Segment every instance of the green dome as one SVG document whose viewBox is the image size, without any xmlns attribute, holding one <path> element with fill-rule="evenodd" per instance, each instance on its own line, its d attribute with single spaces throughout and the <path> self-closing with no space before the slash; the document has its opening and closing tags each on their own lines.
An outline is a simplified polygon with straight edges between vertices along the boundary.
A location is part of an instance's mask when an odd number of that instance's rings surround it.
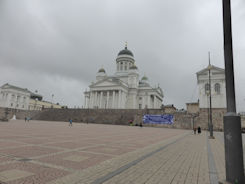
<svg viewBox="0 0 245 184">
<path fill-rule="evenodd" d="M 141 80 L 148 80 L 148 78 L 144 75 Z"/>
<path fill-rule="evenodd" d="M 138 69 L 136 65 L 134 64 L 128 69 Z"/>
<path fill-rule="evenodd" d="M 105 68 L 100 68 L 102 69 L 99 69 L 98 73 L 106 73 L 104 69 Z"/>
</svg>

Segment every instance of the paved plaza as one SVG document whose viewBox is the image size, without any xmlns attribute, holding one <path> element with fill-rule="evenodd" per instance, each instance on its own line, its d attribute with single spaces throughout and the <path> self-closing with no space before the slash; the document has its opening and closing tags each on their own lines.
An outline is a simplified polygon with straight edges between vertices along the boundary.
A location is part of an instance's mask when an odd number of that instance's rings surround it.
<svg viewBox="0 0 245 184">
<path fill-rule="evenodd" d="M 68 127 L 68 122 L 57 122 L 35 121 L 25 122 L 21 120 L 6 122 L 0 122 L 0 184 L 46 184 L 98 184 L 102 183 L 107 184 L 182 184 L 216 184 L 220 180 L 225 179 L 224 146 L 222 133 L 215 133 L 216 139 L 207 139 L 208 132 L 203 131 L 201 135 L 193 135 L 192 131 L 186 130 L 144 127 L 121 126 L 115 125 L 85 124 L 73 123 L 72 127 Z"/>
</svg>

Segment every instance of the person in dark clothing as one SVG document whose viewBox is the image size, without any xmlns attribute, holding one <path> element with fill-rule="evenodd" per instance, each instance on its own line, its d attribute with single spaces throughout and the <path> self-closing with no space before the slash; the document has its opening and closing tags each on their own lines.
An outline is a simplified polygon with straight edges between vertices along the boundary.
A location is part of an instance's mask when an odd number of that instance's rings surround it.
<svg viewBox="0 0 245 184">
<path fill-rule="evenodd" d="M 201 127 L 199 125 L 198 130 L 198 134 L 202 133 L 201 132 Z"/>
</svg>

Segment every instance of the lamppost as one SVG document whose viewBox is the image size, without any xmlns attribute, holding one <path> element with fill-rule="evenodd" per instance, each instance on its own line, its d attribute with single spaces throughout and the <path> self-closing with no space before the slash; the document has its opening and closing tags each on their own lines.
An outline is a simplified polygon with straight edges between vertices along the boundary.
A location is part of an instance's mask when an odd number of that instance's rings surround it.
<svg viewBox="0 0 245 184">
<path fill-rule="evenodd" d="M 227 108 L 227 112 L 224 117 L 224 132 L 225 154 L 226 176 L 226 181 L 232 183 L 243 184 L 245 183 L 244 176 L 243 153 L 242 141 L 241 132 L 241 118 L 237 115 L 236 110 L 235 89 L 234 78 L 233 59 L 232 40 L 231 17 L 231 11 L 230 0 L 223 0 L 223 22 L 224 44 L 224 49 L 225 69 L 226 91 Z"/>
<path fill-rule="evenodd" d="M 210 89 L 206 92 L 207 96 L 207 106 L 208 118 L 207 116 L 208 122 L 208 130 L 210 133 L 210 107 L 209 103 L 210 99 L 209 100 L 210 93 Z M 208 83 L 208 87 L 211 87 L 209 85 Z"/>
<path fill-rule="evenodd" d="M 209 78 L 209 128 L 210 134 L 209 138 L 214 139 L 213 133 L 213 129 L 212 116 L 212 100 L 211 93 L 212 95 L 211 90 L 212 92 L 211 87 L 211 73 L 210 75 L 211 71 L 210 56 L 210 51 L 209 53 L 209 63 L 208 70 L 209 76 L 208 74 Z"/>
</svg>

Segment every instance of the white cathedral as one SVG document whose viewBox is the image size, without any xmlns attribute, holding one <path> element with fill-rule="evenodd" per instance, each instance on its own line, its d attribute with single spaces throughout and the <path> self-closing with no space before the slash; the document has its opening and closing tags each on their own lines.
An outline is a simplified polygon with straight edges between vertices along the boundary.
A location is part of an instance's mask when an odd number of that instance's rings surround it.
<svg viewBox="0 0 245 184">
<path fill-rule="evenodd" d="M 148 78 L 144 75 L 140 81 L 139 76 L 139 72 L 135 62 L 133 53 L 127 49 L 127 44 L 124 49 L 119 52 L 116 61 L 116 71 L 114 75 L 108 76 L 103 68 L 99 69 L 99 70 L 96 76 L 96 82 L 92 82 L 92 83 L 89 87 L 89 91 L 84 92 L 85 97 L 84 106 L 85 108 L 96 109 L 141 109 L 145 108 L 152 109 L 157 109 L 161 108 L 164 95 L 162 90 L 159 86 L 157 87 L 152 87 L 149 83 Z"/>
</svg>

